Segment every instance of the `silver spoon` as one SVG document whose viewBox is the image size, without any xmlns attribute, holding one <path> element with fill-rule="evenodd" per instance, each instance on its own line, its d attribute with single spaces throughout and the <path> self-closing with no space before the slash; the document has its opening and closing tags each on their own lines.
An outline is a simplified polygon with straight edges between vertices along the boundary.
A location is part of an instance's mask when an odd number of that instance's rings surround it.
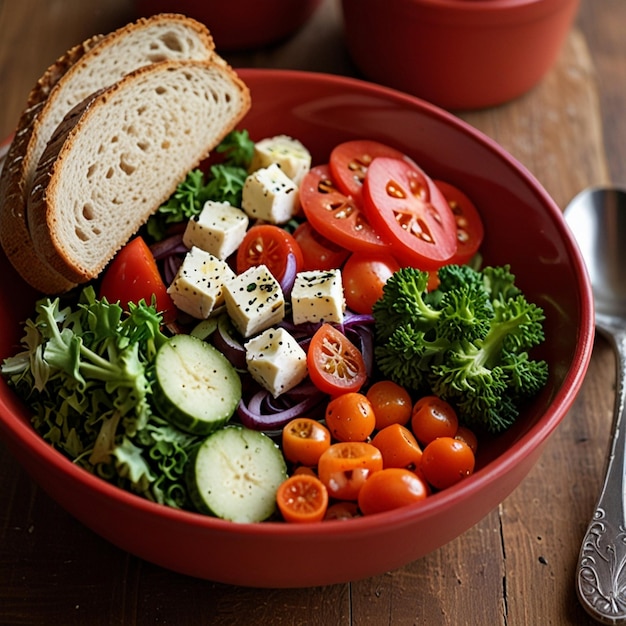
<svg viewBox="0 0 626 626">
<path fill-rule="evenodd" d="M 580 192 L 565 209 L 565 219 L 578 243 L 589 274 L 595 303 L 596 327 L 611 343 L 617 357 L 617 376 L 613 428 L 610 453 L 607 461 L 603 486 L 591 521 L 582 542 L 576 574 L 576 588 L 580 602 L 592 617 L 605 624 L 626 624 L 626 416 L 626 190 L 598 187 Z"/>
</svg>

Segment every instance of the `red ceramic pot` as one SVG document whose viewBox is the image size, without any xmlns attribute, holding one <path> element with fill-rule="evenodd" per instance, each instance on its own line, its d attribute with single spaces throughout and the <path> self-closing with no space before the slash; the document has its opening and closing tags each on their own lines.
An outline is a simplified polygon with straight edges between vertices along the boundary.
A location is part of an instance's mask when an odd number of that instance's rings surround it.
<svg viewBox="0 0 626 626">
<path fill-rule="evenodd" d="M 418 96 L 445 108 L 454 110 L 473 109 L 497 105 L 518 97 L 533 87 L 554 64 L 575 18 L 580 0 L 342 0 L 346 42 L 354 62 L 367 78 Z"/>
</svg>

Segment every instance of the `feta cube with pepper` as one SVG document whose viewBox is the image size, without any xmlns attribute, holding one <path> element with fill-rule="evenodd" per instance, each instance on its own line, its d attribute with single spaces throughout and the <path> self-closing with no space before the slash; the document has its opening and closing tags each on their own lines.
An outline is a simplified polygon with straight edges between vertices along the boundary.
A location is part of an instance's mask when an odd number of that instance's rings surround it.
<svg viewBox="0 0 626 626">
<path fill-rule="evenodd" d="M 174 279 L 167 290 L 177 308 L 198 319 L 207 319 L 215 308 L 224 302 L 223 290 L 224 282 L 236 276 L 226 262 L 199 248 L 194 245 L 185 256 L 181 265 Z"/>
<path fill-rule="evenodd" d="M 285 317 L 285 302 L 283 293 L 280 285 L 265 265 L 251 267 L 242 273 L 227 281 L 224 286 L 224 296 L 226 308 L 233 324 L 242 335 L 247 338 L 260 332 L 278 323 Z"/>
<path fill-rule="evenodd" d="M 243 345 L 246 351 L 246 361 L 248 370 L 252 377 L 275 397 L 293 388 L 305 378 L 308 374 L 306 353 L 291 334 L 283 328 L 269 328 Z"/>
<path fill-rule="evenodd" d="M 259 169 L 248 175 L 244 184 L 242 192 L 242 208 L 250 218 L 259 219 L 276 224 L 284 224 L 295 215 L 299 209 L 299 190 L 295 182 L 284 173 L 278 164 L 273 163 L 267 167 Z"/>
<path fill-rule="evenodd" d="M 277 163 L 283 172 L 299 186 L 311 166 L 312 155 L 301 142 L 286 135 L 279 135 L 263 139 L 255 143 L 253 156 L 248 170 L 252 172 L 258 169 L 267 167 L 273 163 Z"/>
<path fill-rule="evenodd" d="M 183 241 L 188 248 L 195 246 L 209 252 L 219 259 L 225 259 L 237 249 L 245 236 L 249 221 L 247 214 L 241 209 L 226 202 L 207 201 L 198 215 L 193 217 L 188 221 L 183 237 Z"/>
<path fill-rule="evenodd" d="M 297 324 L 308 322 L 331 322 L 342 323 L 345 305 L 341 273 L 339 269 L 330 270 L 316 270 L 299 272 L 296 276 L 291 295 L 293 322 Z"/>
</svg>

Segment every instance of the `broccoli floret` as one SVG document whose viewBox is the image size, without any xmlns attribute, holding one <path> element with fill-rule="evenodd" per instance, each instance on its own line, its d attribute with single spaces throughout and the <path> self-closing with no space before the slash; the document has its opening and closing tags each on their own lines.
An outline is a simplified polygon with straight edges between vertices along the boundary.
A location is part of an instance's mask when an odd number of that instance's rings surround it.
<svg viewBox="0 0 626 626">
<path fill-rule="evenodd" d="M 375 350 L 376 365 L 383 375 L 412 390 L 422 393 L 434 393 L 455 406 L 462 422 L 471 427 L 498 433 L 511 426 L 517 417 L 522 402 L 540 391 L 547 381 L 548 369 L 546 361 L 530 359 L 529 350 L 544 341 L 544 310 L 527 300 L 518 287 L 508 265 L 474 270 L 468 266 L 450 265 L 439 269 L 440 286 L 431 292 L 427 291 L 428 273 L 412 268 L 402 268 L 386 282 L 382 297 L 373 308 L 376 336 L 379 342 Z"/>
</svg>

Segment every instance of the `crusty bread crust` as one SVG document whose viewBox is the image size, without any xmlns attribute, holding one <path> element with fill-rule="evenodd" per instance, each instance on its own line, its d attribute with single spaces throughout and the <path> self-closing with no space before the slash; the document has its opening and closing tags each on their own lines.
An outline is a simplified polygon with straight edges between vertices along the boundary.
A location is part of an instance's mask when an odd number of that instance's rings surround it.
<svg viewBox="0 0 626 626">
<path fill-rule="evenodd" d="M 250 107 L 250 95 L 247 87 L 221 58 L 218 62 L 188 61 L 166 61 L 137 69 L 110 87 L 89 98 L 69 113 L 49 143 L 39 163 L 26 210 L 36 252 L 69 281 L 81 283 L 97 277 L 114 255 L 173 192 L 189 171 L 196 167 L 243 117 Z"/>
<path fill-rule="evenodd" d="M 178 14 L 161 14 L 146 18 L 142 18 L 105 36 L 98 35 L 73 48 L 49 67 L 29 95 L 27 105 L 18 123 L 16 132 L 0 176 L 0 243 L 11 262 L 23 278 L 35 288 L 46 293 L 59 293 L 70 289 L 76 284 L 57 272 L 37 255 L 28 226 L 26 206 L 38 162 L 55 129 L 69 110 L 95 91 L 113 84 L 124 75 L 145 64 L 160 62 L 167 59 L 210 59 L 215 56 L 213 40 L 207 28 L 199 22 Z"/>
<path fill-rule="evenodd" d="M 41 290 L 45 287 L 49 293 L 62 292 L 71 289 L 74 285 L 47 265 L 40 262 L 32 247 L 26 216 L 26 192 L 23 174 L 25 168 L 24 159 L 32 135 L 33 123 L 41 111 L 51 91 L 68 70 L 72 66 L 103 38 L 96 36 L 72 48 L 52 64 L 37 82 L 29 94 L 26 107 L 20 117 L 14 137 L 9 147 L 0 176 L 0 242 L 8 258 L 28 283 Z"/>
</svg>

